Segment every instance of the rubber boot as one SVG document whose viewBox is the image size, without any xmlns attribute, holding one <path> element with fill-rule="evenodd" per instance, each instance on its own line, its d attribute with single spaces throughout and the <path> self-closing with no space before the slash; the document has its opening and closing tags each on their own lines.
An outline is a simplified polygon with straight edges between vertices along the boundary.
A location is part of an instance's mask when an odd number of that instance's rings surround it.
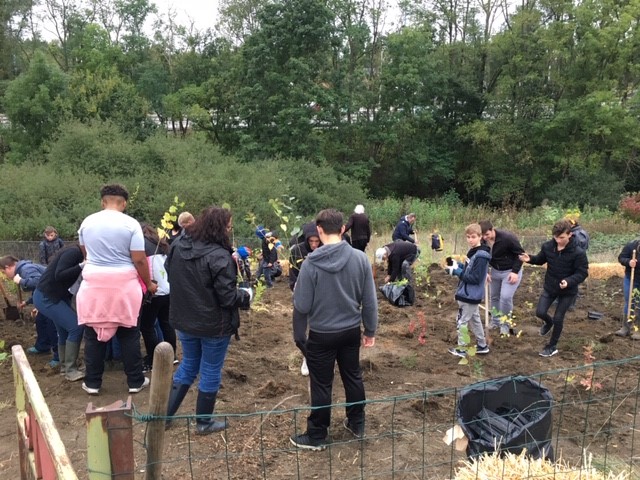
<svg viewBox="0 0 640 480">
<path fill-rule="evenodd" d="M 72 382 L 80 380 L 85 377 L 85 373 L 77 368 L 77 360 L 79 355 L 80 343 L 76 342 L 67 341 L 66 345 L 60 350 L 60 355 L 63 360 L 63 367 L 65 370 L 65 379 Z"/>
<path fill-rule="evenodd" d="M 66 345 L 64 344 L 59 344 L 58 346 L 58 350 L 59 356 L 61 359 L 65 359 L 66 351 Z M 66 372 L 66 366 L 64 362 L 65 361 L 62 361 L 60 367 L 60 376 L 64 376 Z"/>
<path fill-rule="evenodd" d="M 211 416 L 214 410 L 217 394 L 217 392 L 207 393 L 200 391 L 198 393 L 196 408 L 196 415 L 201 416 Z M 226 419 L 222 421 L 212 420 L 214 419 L 198 418 L 196 420 L 196 434 L 201 435 L 206 435 L 226 429 L 227 424 Z"/>
<path fill-rule="evenodd" d="M 640 341 L 640 330 L 637 329 L 637 323 L 628 323 L 630 331 L 630 336 L 631 340 L 638 341 Z"/>
<path fill-rule="evenodd" d="M 631 335 L 631 330 L 632 322 L 628 322 L 625 318 L 624 320 L 623 318 L 621 328 L 614 333 L 614 335 L 622 337 L 626 337 L 630 335 Z"/>
<path fill-rule="evenodd" d="M 168 403 L 167 413 L 166 417 L 171 417 L 176 413 L 190 388 L 190 385 L 180 384 L 173 383 Z M 172 424 L 172 420 L 168 419 L 165 423 L 165 430 L 171 428 Z"/>
</svg>

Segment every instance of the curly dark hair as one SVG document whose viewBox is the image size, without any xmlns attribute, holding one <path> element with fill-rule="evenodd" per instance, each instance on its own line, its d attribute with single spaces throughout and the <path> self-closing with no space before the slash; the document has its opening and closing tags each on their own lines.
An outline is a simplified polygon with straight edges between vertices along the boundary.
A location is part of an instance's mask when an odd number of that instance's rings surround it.
<svg viewBox="0 0 640 480">
<path fill-rule="evenodd" d="M 129 195 L 128 191 L 123 185 L 119 184 L 108 184 L 103 186 L 100 190 L 100 194 L 101 198 L 108 196 L 116 196 L 123 197 L 125 201 L 128 201 Z"/>
<path fill-rule="evenodd" d="M 208 243 L 213 243 L 221 245 L 226 248 L 231 249 L 231 242 L 229 238 L 229 226 L 232 216 L 231 212 L 227 209 L 215 206 L 211 206 L 203 210 L 201 214 L 195 220 L 195 222 L 185 228 L 186 231 L 193 239 Z"/>
</svg>

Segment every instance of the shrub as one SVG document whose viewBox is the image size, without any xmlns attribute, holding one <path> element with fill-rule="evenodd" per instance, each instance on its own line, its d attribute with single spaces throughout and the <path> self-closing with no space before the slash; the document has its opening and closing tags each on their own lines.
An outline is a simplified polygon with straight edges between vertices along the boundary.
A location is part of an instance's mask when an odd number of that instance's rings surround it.
<svg viewBox="0 0 640 480">
<path fill-rule="evenodd" d="M 640 223 L 640 193 L 636 192 L 627 195 L 622 198 L 619 204 L 619 208 L 623 216 L 637 223 Z"/>
</svg>

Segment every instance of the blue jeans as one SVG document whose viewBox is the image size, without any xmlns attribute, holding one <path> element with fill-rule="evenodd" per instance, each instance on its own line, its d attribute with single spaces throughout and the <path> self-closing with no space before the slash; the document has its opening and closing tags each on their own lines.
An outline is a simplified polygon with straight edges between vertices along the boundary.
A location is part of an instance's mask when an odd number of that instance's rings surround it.
<svg viewBox="0 0 640 480">
<path fill-rule="evenodd" d="M 47 297 L 44 293 L 37 289 L 33 293 L 34 306 L 44 315 L 52 320 L 57 331 L 58 344 L 63 345 L 68 341 L 76 343 L 80 343 L 83 335 L 84 326 L 78 325 L 77 315 L 71 306 L 69 302 L 62 300 L 58 302 L 54 302 Z"/>
<path fill-rule="evenodd" d="M 538 302 L 536 310 L 536 316 L 544 321 L 548 325 L 552 324 L 553 328 L 548 346 L 556 347 L 562 331 L 564 318 L 567 311 L 574 301 L 576 294 L 564 295 L 553 295 L 543 290 Z M 557 297 L 558 302 L 552 318 L 547 312 Z"/>
<path fill-rule="evenodd" d="M 200 375 L 198 390 L 204 393 L 213 393 L 218 391 L 221 383 L 221 373 L 230 341 L 231 336 L 221 337 L 197 337 L 177 330 L 178 339 L 181 341 L 183 357 L 181 362 L 173 377 L 173 384 L 192 385 L 199 373 Z"/>
<path fill-rule="evenodd" d="M 624 316 L 623 321 L 626 322 L 628 315 L 629 298 L 630 290 L 630 285 L 631 281 L 630 276 L 625 275 L 623 283 L 623 289 L 624 305 L 623 310 Z M 632 298 L 632 309 L 636 314 L 640 303 L 637 298 Z M 634 277 L 634 289 L 640 289 L 640 278 Z M 637 314 L 636 317 L 637 320 Z"/>
<path fill-rule="evenodd" d="M 273 280 L 272 280 L 274 273 L 274 267 L 268 267 L 268 262 L 261 261 L 259 267 L 258 271 L 256 275 L 256 280 L 259 280 L 264 273 L 265 282 L 266 286 L 270 289 L 273 285 Z"/>
</svg>

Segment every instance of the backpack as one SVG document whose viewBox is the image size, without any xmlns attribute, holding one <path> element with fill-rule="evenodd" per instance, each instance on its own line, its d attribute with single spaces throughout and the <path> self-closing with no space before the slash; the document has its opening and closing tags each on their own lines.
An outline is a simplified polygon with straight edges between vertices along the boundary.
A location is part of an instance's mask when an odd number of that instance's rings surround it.
<svg viewBox="0 0 640 480">
<path fill-rule="evenodd" d="M 577 225 L 572 228 L 571 232 L 572 232 L 574 238 L 575 244 L 581 248 L 586 251 L 589 247 L 589 243 L 590 239 L 588 234 L 581 226 Z"/>
<path fill-rule="evenodd" d="M 431 248 L 436 251 L 438 252 L 443 250 L 443 239 L 441 235 L 439 234 L 432 234 L 431 239 Z"/>
</svg>

